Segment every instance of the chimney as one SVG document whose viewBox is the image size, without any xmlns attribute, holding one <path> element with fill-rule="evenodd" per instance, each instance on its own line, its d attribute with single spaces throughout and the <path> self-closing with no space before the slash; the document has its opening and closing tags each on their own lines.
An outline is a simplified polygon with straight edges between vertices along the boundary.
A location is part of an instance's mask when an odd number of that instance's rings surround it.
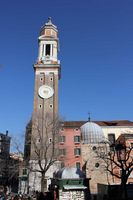
<svg viewBox="0 0 133 200">
<path fill-rule="evenodd" d="M 8 136 L 8 130 L 6 130 L 6 136 Z"/>
</svg>

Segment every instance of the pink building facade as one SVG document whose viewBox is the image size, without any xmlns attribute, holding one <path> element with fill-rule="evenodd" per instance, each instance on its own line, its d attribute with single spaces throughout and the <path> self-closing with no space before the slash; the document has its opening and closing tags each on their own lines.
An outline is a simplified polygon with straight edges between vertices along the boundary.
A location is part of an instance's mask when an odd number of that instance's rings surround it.
<svg viewBox="0 0 133 200">
<path fill-rule="evenodd" d="M 82 167 L 81 150 L 81 139 L 80 128 L 76 126 L 71 127 L 67 126 L 67 123 L 64 123 L 63 126 L 60 131 L 59 142 L 59 159 L 61 162 L 61 167 L 75 167 L 80 168 Z"/>
</svg>

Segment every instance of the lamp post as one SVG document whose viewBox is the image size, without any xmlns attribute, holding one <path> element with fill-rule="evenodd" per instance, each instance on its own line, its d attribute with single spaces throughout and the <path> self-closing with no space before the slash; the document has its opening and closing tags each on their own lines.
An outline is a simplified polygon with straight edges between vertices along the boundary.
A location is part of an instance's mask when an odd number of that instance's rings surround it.
<svg viewBox="0 0 133 200">
<path fill-rule="evenodd" d="M 126 200 L 127 199 L 127 195 L 126 180 L 126 149 L 125 145 L 121 143 L 117 143 L 116 145 L 115 143 L 115 148 L 117 159 L 117 160 L 121 165 L 121 170 L 122 168 L 121 175 L 121 192 L 120 190 L 121 198 L 119 199 L 123 199 Z"/>
<path fill-rule="evenodd" d="M 119 143 L 115 145 L 115 148 L 117 156 L 117 160 L 120 162 L 125 162 L 126 160 L 126 148 L 123 144 Z"/>
</svg>

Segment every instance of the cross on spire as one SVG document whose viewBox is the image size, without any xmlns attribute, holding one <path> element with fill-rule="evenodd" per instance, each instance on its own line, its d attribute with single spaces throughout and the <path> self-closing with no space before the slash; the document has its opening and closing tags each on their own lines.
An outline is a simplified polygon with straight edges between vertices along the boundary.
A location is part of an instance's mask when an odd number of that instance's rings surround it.
<svg viewBox="0 0 133 200">
<path fill-rule="evenodd" d="M 48 23 L 51 24 L 52 24 L 52 20 L 51 19 L 53 18 L 49 17 L 48 18 Z"/>
<path fill-rule="evenodd" d="M 88 112 L 88 120 L 90 123 L 91 119 L 91 114 L 92 113 Z"/>
</svg>

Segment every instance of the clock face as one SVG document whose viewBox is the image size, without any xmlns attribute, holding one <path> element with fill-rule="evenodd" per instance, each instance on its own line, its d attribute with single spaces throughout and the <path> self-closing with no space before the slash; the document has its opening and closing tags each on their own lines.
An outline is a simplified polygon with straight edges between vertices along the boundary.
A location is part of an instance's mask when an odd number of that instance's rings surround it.
<svg viewBox="0 0 133 200">
<path fill-rule="evenodd" d="M 44 99 L 47 99 L 53 96 L 54 92 L 53 88 L 50 88 L 52 87 L 45 85 L 43 85 L 39 88 L 38 92 L 39 96 Z"/>
</svg>

